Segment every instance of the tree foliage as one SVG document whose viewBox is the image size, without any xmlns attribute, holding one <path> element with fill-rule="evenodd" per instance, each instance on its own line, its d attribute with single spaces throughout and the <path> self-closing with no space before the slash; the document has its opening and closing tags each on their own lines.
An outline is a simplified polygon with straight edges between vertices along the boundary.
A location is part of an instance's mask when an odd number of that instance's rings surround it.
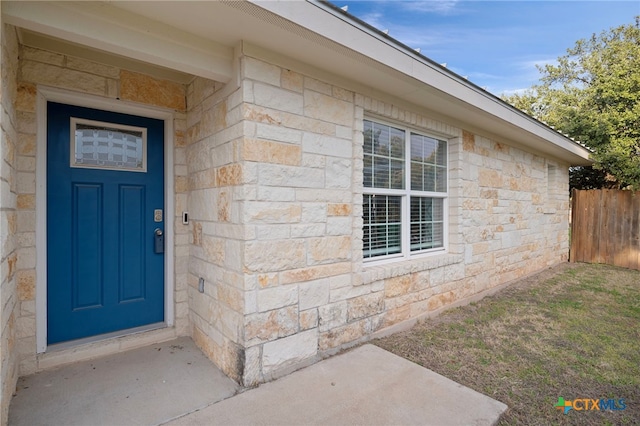
<svg viewBox="0 0 640 426">
<path fill-rule="evenodd" d="M 542 75 L 538 84 L 521 94 L 503 97 L 509 103 L 593 149 L 594 169 L 574 168 L 572 179 L 574 186 L 582 186 L 579 180 L 582 174 L 587 179 L 584 183 L 587 188 L 596 183 L 600 187 L 612 187 L 640 189 L 640 15 L 633 24 L 625 25 L 610 29 L 590 38 L 577 41 L 574 47 L 567 50 L 567 54 L 558 58 L 557 63 L 538 68 Z"/>
</svg>

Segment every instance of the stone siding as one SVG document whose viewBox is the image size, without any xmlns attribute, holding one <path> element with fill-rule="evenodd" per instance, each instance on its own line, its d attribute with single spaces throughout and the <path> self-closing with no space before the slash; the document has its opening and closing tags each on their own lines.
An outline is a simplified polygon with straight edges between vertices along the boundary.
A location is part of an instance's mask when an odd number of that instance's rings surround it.
<svg viewBox="0 0 640 426">
<path fill-rule="evenodd" d="M 245 349 L 243 380 L 247 386 L 270 379 L 321 357 L 370 338 L 373 334 L 416 320 L 483 294 L 517 278 L 568 259 L 568 166 L 518 149 L 518 141 L 499 143 L 437 120 L 418 110 L 400 106 L 391 99 L 374 98 L 253 57 L 242 57 L 242 80 L 244 135 L 235 147 L 236 158 L 251 170 L 251 180 L 245 179 L 245 200 L 239 204 L 245 239 L 243 254 L 244 302 L 243 342 Z M 363 119 L 367 116 L 378 117 L 436 135 L 449 141 L 448 252 L 383 264 L 362 261 Z"/>
<path fill-rule="evenodd" d="M 92 95 L 174 110 L 174 166 L 175 212 L 167 213 L 166 229 L 173 227 L 175 238 L 175 286 L 174 299 L 176 335 L 189 335 L 187 276 L 189 252 L 189 227 L 182 224 L 182 212 L 187 210 L 188 189 L 187 185 L 186 140 L 185 134 L 187 125 L 185 104 L 186 90 L 184 85 L 157 79 L 148 75 L 136 73 L 70 56 L 20 45 L 20 73 L 18 77 L 16 107 L 18 142 L 16 151 L 17 199 L 17 248 L 18 256 L 16 277 L 18 290 L 19 312 L 17 319 L 17 333 L 21 375 L 30 374 L 46 366 L 51 360 L 42 361 L 36 354 L 36 239 L 46 238 L 36 234 L 36 107 L 37 85 L 44 85 Z M 55 356 L 69 363 L 83 357 L 77 351 L 65 357 Z M 96 345 L 96 354 L 115 349 L 113 345 Z M 115 350 L 131 347 L 131 343 L 125 342 Z"/>
<path fill-rule="evenodd" d="M 15 28 L 2 23 L 0 18 L 0 44 L 1 48 L 0 59 L 1 80 L 0 95 L 0 294 L 0 377 L 1 382 L 0 405 L 0 424 L 7 424 L 9 405 L 18 377 L 17 335 L 18 331 L 19 303 L 16 288 L 19 284 L 16 272 L 18 265 L 19 242 L 17 233 L 18 180 L 19 161 L 16 152 L 17 140 L 18 142 L 15 104 L 17 91 L 16 87 L 18 68 L 18 42 Z"/>
<path fill-rule="evenodd" d="M 245 125 L 241 120 L 241 90 L 221 91 L 222 86 L 212 81 L 197 77 L 187 88 L 187 104 L 186 161 L 188 165 L 188 176 L 190 227 L 190 258 L 188 264 L 188 296 L 192 335 L 195 342 L 212 361 L 228 376 L 239 381 L 243 367 L 244 353 L 241 340 L 242 322 L 245 301 L 243 291 L 242 244 L 246 237 L 241 215 L 241 204 L 247 197 L 245 185 L 253 180 L 252 171 L 238 159 Z M 199 279 L 204 279 L 204 293 L 199 293 Z"/>
</svg>

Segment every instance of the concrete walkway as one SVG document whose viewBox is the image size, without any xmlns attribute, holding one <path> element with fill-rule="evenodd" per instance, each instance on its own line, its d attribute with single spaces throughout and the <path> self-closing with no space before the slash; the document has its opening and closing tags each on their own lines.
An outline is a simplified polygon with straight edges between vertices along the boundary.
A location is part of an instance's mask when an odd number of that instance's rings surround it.
<svg viewBox="0 0 640 426">
<path fill-rule="evenodd" d="M 151 424 L 186 425 L 488 425 L 494 424 L 507 406 L 373 345 L 366 345 L 323 361 L 275 381 L 236 395 L 237 386 L 214 368 L 188 338 L 174 341 L 34 375 L 20 380 L 18 392 L 11 405 L 9 425 L 96 425 L 100 424 L 123 425 Z"/>
<path fill-rule="evenodd" d="M 88 361 L 81 362 L 60 368 L 46 371 L 19 379 L 16 394 L 12 400 L 9 413 L 9 425 L 35 426 L 40 425 L 64 426 L 71 425 L 149 425 L 160 424 L 234 395 L 240 386 L 228 378 L 211 363 L 188 337 Z"/>
</svg>

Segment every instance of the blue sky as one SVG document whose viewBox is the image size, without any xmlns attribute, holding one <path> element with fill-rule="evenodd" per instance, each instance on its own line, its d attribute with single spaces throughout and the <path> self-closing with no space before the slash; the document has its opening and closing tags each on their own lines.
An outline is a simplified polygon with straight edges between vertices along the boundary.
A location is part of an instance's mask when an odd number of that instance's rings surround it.
<svg viewBox="0 0 640 426">
<path fill-rule="evenodd" d="M 349 1 L 331 0 L 338 7 L 348 6 L 348 12 L 380 30 L 389 30 L 390 36 L 413 48 L 420 48 L 422 54 L 439 63 L 446 63 L 448 68 L 495 94 L 509 94 L 529 87 L 538 81 L 539 75 L 535 65 L 551 63 L 561 56 L 580 39 L 588 38 L 612 27 L 634 23 L 634 17 L 640 14 L 640 0 L 626 1 L 518 1 L 469 1 L 447 0 L 407 1 L 398 0 L 376 1 Z"/>
</svg>

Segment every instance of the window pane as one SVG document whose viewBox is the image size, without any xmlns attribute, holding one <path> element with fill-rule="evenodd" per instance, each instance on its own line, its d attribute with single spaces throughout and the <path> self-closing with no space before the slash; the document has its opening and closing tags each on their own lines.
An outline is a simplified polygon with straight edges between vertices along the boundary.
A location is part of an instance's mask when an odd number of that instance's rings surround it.
<svg viewBox="0 0 640 426">
<path fill-rule="evenodd" d="M 438 141 L 437 158 L 437 160 L 436 164 L 442 166 L 446 166 L 447 164 L 447 143 L 444 141 Z"/>
<path fill-rule="evenodd" d="M 364 153 L 369 154 L 373 153 L 373 123 L 365 120 L 364 123 L 364 129 L 363 133 L 364 137 Z"/>
<path fill-rule="evenodd" d="M 443 232 L 444 203 L 442 199 L 421 197 L 412 197 L 410 202 L 411 208 L 410 241 L 411 251 L 424 250 L 434 248 L 443 247 Z"/>
<path fill-rule="evenodd" d="M 71 167 L 94 168 L 100 168 L 118 170 L 137 171 L 142 172 L 146 171 L 146 129 L 135 127 L 80 119 L 73 117 L 71 120 L 72 132 L 71 145 Z"/>
<path fill-rule="evenodd" d="M 391 254 L 400 253 L 401 249 L 401 197 L 395 196 L 386 196 L 365 194 L 363 206 L 364 210 L 363 215 L 363 231 L 364 257 L 367 258 Z"/>
<path fill-rule="evenodd" d="M 391 177 L 390 188 L 393 189 L 402 189 L 405 187 L 404 182 L 404 161 L 396 160 L 391 160 L 391 174 L 390 179 Z"/>
<path fill-rule="evenodd" d="M 423 191 L 435 191 L 436 185 L 436 173 L 435 166 L 431 165 L 425 165 L 423 168 Z"/>
<path fill-rule="evenodd" d="M 364 186 L 369 187 L 389 189 L 403 189 L 405 184 L 404 181 L 405 154 L 404 156 L 405 133 L 403 130 L 378 123 L 364 120 Z"/>
<path fill-rule="evenodd" d="M 446 168 L 444 167 L 437 167 L 436 170 L 436 186 L 435 191 L 440 192 L 446 192 L 447 190 L 447 177 Z"/>
<path fill-rule="evenodd" d="M 416 162 L 411 162 L 410 169 L 411 175 L 411 189 L 416 190 L 423 190 L 423 164 Z"/>
<path fill-rule="evenodd" d="M 447 192 L 446 175 L 447 157 L 446 155 L 447 143 L 427 136 L 412 133 L 410 138 L 411 142 L 411 190 L 438 192 Z M 438 170 L 441 166 L 442 170 Z"/>
</svg>

